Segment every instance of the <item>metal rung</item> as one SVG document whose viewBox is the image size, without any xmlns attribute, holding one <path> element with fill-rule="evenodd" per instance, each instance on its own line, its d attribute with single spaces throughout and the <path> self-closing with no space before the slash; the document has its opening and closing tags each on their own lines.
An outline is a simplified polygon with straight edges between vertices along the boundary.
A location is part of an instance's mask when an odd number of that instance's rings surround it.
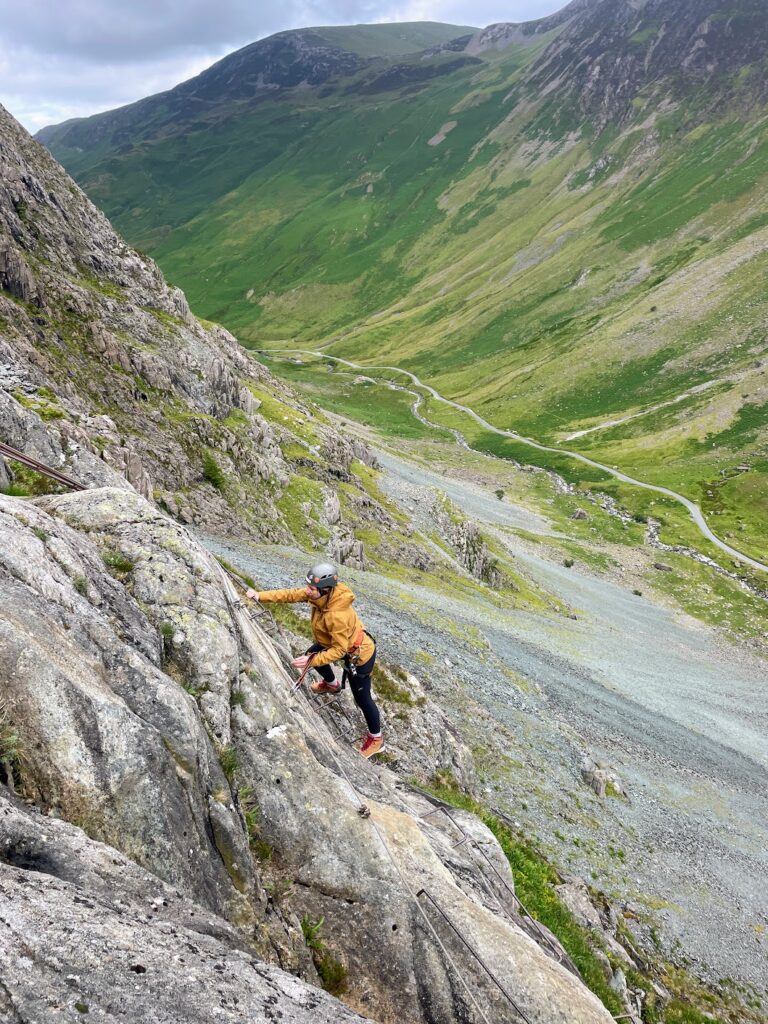
<svg viewBox="0 0 768 1024">
<path fill-rule="evenodd" d="M 469 837 L 467 834 L 455 820 L 449 815 L 444 807 L 436 807 L 426 814 L 421 816 L 422 821 L 431 816 L 442 811 L 446 815 L 460 834 L 462 838 L 456 842 L 452 844 L 452 848 L 462 845 L 466 842 Z"/>
<path fill-rule="evenodd" d="M 331 707 L 339 701 L 339 695 L 332 696 L 327 700 L 323 700 L 321 699 L 323 695 L 317 695 L 310 698 L 320 712 Z"/>
<path fill-rule="evenodd" d="M 321 695 L 311 698 L 313 703 L 318 711 L 320 712 L 333 707 L 342 715 L 350 732 L 354 729 L 354 724 L 351 719 L 344 703 L 341 699 L 341 693 L 326 700 L 320 700 Z"/>
</svg>

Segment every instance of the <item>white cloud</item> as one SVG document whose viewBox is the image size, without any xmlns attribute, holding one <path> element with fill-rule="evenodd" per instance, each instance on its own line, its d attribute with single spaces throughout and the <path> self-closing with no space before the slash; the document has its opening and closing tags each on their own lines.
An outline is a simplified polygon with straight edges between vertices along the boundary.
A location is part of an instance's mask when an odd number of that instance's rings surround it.
<svg viewBox="0 0 768 1024">
<path fill-rule="evenodd" d="M 227 51 L 206 56 L 161 58 L 148 63 L 89 63 L 65 57 L 49 57 L 43 60 L 33 51 L 25 50 L 19 53 L 17 63 L 0 58 L 0 102 L 32 133 L 44 126 L 114 108 L 167 89 L 197 74 Z"/>
<path fill-rule="evenodd" d="M 556 0 L 351 0 L 133 0 L 30 0 L 22 5 L 0 0 L 0 101 L 32 132 L 47 124 L 119 106 L 169 88 L 194 75 L 224 55 L 259 38 L 285 29 L 321 25 L 426 20 L 482 26 L 498 20 L 521 21 L 541 16 L 564 6 Z"/>
</svg>

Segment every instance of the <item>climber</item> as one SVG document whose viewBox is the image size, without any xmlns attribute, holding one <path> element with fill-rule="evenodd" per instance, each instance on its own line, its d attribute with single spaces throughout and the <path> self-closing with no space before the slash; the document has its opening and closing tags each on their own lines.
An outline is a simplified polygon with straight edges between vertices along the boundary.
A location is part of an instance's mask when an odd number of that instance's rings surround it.
<svg viewBox="0 0 768 1024">
<path fill-rule="evenodd" d="M 306 577 L 306 586 L 301 588 L 258 592 L 249 588 L 247 598 L 261 602 L 288 603 L 306 601 L 311 604 L 311 625 L 315 643 L 301 656 L 292 661 L 293 666 L 303 671 L 310 662 L 323 678 L 311 684 L 314 693 L 338 693 L 342 684 L 336 680 L 332 663 L 342 658 L 354 699 L 364 716 L 368 727 L 368 733 L 359 749 L 362 756 L 368 758 L 384 750 L 379 711 L 371 695 L 371 676 L 376 656 L 375 639 L 367 632 L 352 606 L 355 596 L 347 586 L 339 582 L 336 568 L 332 563 L 324 562 L 313 567 Z"/>
</svg>

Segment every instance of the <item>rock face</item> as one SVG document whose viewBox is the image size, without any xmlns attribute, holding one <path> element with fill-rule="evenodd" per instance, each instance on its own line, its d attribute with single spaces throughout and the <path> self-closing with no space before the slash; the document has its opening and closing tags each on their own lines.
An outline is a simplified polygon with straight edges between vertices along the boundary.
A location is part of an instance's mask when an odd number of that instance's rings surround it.
<svg viewBox="0 0 768 1024">
<path fill-rule="evenodd" d="M 456 848 L 456 821 L 393 774 L 369 764 L 336 736 L 302 693 L 293 693 L 278 650 L 247 613 L 217 565 L 183 529 L 134 492 L 113 488 L 28 500 L 0 498 L 0 673 L 7 682 L 2 726 L 17 733 L 22 752 L 3 767 L 6 783 L 53 818 L 31 813 L 10 801 L 0 802 L 0 915 L 10 926 L 1 930 L 0 1005 L 17 1019 L 53 1020 L 66 1000 L 111 1014 L 123 999 L 136 997 L 134 1020 L 202 1020 L 213 1003 L 226 1021 L 271 1005 L 280 1020 L 355 1019 L 341 1007 L 333 1018 L 324 997 L 262 962 L 269 959 L 311 977 L 297 920 L 323 923 L 325 948 L 346 984 L 346 1005 L 380 1022 L 474 1020 L 473 999 L 494 1022 L 518 1021 L 517 1010 L 474 959 L 469 943 L 535 1024 L 604 1023 L 611 1018 L 575 976 L 531 940 L 516 913 L 510 869 L 493 836 L 468 814 L 457 819 L 473 841 Z M 469 983 L 471 999 L 445 954 Z"/>
<path fill-rule="evenodd" d="M 503 49 L 510 45 L 531 45 L 537 42 L 541 36 L 559 28 L 573 19 L 582 12 L 588 10 L 595 5 L 595 0 L 573 0 L 560 11 L 547 17 L 523 23 L 495 23 L 482 29 L 471 37 L 466 46 L 466 52 L 476 54 L 491 49 Z"/>
<path fill-rule="evenodd" d="M 24 793 L 42 808 L 78 824 L 91 835 L 123 850 L 133 860 L 178 886 L 197 901 L 222 914 L 249 913 L 246 898 L 254 884 L 251 863 L 230 788 L 192 697 L 162 670 L 161 636 L 126 590 L 110 576 L 96 546 L 58 520 L 19 500 L 0 497 L 0 590 L 4 612 L 0 621 L 0 674 L 4 681 L 4 696 L 29 755 L 23 766 Z M 151 508 L 140 496 L 116 490 L 107 493 L 125 513 L 140 507 L 150 514 Z M 239 849 L 229 868 L 222 853 L 225 846 Z M 162 548 L 153 549 L 162 576 Z M 86 492 L 85 510 L 98 492 Z"/>
<path fill-rule="evenodd" d="M 203 483 L 202 461 L 205 446 L 222 450 L 222 460 L 237 456 L 239 471 L 257 481 L 288 479 L 284 464 L 269 424 L 258 418 L 247 420 L 255 402 L 247 386 L 267 377 L 264 371 L 244 355 L 232 337 L 219 328 L 206 329 L 191 315 L 182 292 L 167 286 L 155 264 L 130 249 L 55 162 L 0 107 L 0 363 L 6 368 L 0 379 L 0 435 L 9 444 L 69 472 L 85 484 L 133 487 L 143 495 Z M 226 502 L 209 498 L 210 520 L 226 518 Z M 207 504 L 193 498 L 188 503 L 200 514 Z M 245 420 L 225 427 L 227 417 Z"/>
<path fill-rule="evenodd" d="M 733 97 L 733 78 L 742 67 L 760 59 L 768 42 L 768 24 L 761 0 L 743 0 L 728 10 L 720 0 L 600 0 L 581 0 L 560 11 L 562 29 L 527 74 L 528 83 L 535 94 L 556 91 L 559 104 L 571 99 L 583 115 L 589 116 L 597 130 L 630 115 L 633 100 L 643 91 L 645 98 L 655 91 L 659 103 L 666 95 L 672 102 L 694 89 L 699 94 L 702 107 L 716 107 L 723 98 Z M 765 80 L 756 75 L 750 87 L 752 99 L 766 99 Z"/>
<path fill-rule="evenodd" d="M 293 539 L 291 522 L 279 500 L 303 459 L 304 472 L 327 483 L 329 512 L 333 513 L 334 485 L 352 479 L 349 468 L 354 459 L 370 464 L 371 458 L 361 443 L 343 438 L 240 347 L 225 330 L 192 317 L 183 293 L 167 285 L 153 261 L 130 249 L 51 157 L 0 106 L 0 439 L 89 486 L 122 487 L 158 501 L 177 519 L 218 533 L 230 530 L 284 543 Z M 363 564 L 364 553 L 341 516 L 336 496 L 335 539 L 324 537 L 323 544 L 340 560 Z M 19 481 L 37 492 L 44 488 L 39 477 Z M 283 448 L 303 453 L 286 458 Z"/>
<path fill-rule="evenodd" d="M 716 107 L 724 97 L 733 98 L 733 78 L 741 68 L 760 60 L 768 40 L 764 5 L 758 0 L 742 0 L 727 11 L 720 0 L 575 0 L 554 15 L 527 23 L 496 23 L 475 34 L 466 44 L 465 53 L 478 54 L 488 50 L 532 45 L 551 31 L 557 34 L 524 75 L 531 97 L 552 95 L 554 105 L 572 104 L 599 130 L 610 122 L 621 122 L 631 113 L 633 100 L 656 91 L 658 103 L 665 97 L 673 102 L 692 90 L 709 92 L 707 99 L 701 98 L 702 105 Z M 746 95 L 752 100 L 765 100 L 765 80 L 755 76 Z"/>
<path fill-rule="evenodd" d="M 80 829 L 30 812 L 6 797 L 0 789 L 0 1018 L 9 1024 L 72 1019 L 124 1020 L 127 1006 L 132 1021 L 165 1024 L 282 1020 L 286 1024 L 332 1024 L 362 1020 L 331 997 L 268 964 L 254 959 L 244 935 L 112 849 L 86 838 Z"/>
</svg>

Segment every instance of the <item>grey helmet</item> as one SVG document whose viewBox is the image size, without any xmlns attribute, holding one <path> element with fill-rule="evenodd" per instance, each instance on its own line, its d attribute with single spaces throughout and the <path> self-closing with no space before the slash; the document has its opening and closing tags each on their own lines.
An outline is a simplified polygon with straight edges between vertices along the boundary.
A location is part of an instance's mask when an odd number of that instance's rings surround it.
<svg viewBox="0 0 768 1024">
<path fill-rule="evenodd" d="M 339 583 L 337 570 L 334 564 L 327 562 L 321 562 L 311 568 L 306 577 L 306 583 L 322 591 L 334 588 Z"/>
</svg>

